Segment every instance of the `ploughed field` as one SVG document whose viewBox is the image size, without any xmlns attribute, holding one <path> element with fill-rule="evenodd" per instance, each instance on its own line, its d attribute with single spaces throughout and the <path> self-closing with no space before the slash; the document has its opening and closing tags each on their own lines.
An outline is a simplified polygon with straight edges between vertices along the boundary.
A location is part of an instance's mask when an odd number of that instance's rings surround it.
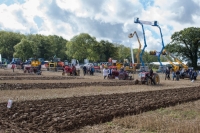
<svg viewBox="0 0 200 133">
<path fill-rule="evenodd" d="M 200 98 L 200 84 L 199 80 L 192 83 L 187 79 L 178 81 L 164 80 L 164 76 L 160 74 L 161 80 L 161 84 L 156 86 L 152 85 L 135 85 L 136 82 L 127 80 L 125 81 L 115 79 L 111 80 L 103 79 L 102 74 L 96 74 L 93 76 L 88 76 L 90 75 L 75 77 L 65 76 L 61 76 L 61 72 L 48 72 L 44 71 L 41 76 L 36 75 L 24 74 L 21 70 L 16 70 L 14 73 L 10 70 L 0 70 L 0 131 L 20 133 L 18 132 L 66 132 L 70 130 L 75 130 L 87 125 L 95 124 L 110 121 L 114 118 L 143 112 L 173 105 L 184 102 L 196 100 Z M 11 109 L 6 109 L 8 99 L 12 99 L 14 101 Z M 135 74 L 135 79 L 138 77 Z"/>
</svg>

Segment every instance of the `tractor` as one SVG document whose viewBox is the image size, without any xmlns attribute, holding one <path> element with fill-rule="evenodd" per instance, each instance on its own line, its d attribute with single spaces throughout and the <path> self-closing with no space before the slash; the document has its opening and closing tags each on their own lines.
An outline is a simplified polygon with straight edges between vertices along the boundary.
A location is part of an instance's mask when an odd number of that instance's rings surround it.
<svg viewBox="0 0 200 133">
<path fill-rule="evenodd" d="M 55 71 L 62 70 L 64 65 L 64 62 L 61 61 L 60 58 L 56 58 L 54 57 L 52 61 L 51 59 L 51 61 L 47 63 L 47 71 Z"/>
<path fill-rule="evenodd" d="M 67 73 L 68 76 L 80 76 L 80 68 L 78 60 L 72 59 L 71 63 L 68 63 L 68 61 L 66 59 L 64 63 L 66 65 L 64 66 L 63 67 L 63 76 L 65 72 L 66 73 Z"/>
<path fill-rule="evenodd" d="M 141 72 L 139 73 L 139 77 L 140 79 L 142 84 L 144 84 L 151 85 L 152 83 L 152 81 L 153 80 L 155 83 L 156 84 L 160 84 L 160 78 L 158 74 L 157 73 L 153 73 L 153 76 L 151 81 L 150 73 L 148 72 Z"/>
<path fill-rule="evenodd" d="M 95 62 L 94 64 L 93 62 L 93 65 L 95 72 L 101 73 L 100 66 L 101 65 L 97 65 L 99 64 Z"/>
<path fill-rule="evenodd" d="M 112 74 L 110 75 L 108 75 L 108 79 L 114 79 L 118 78 L 120 80 L 131 80 L 134 78 L 128 74 L 131 74 L 129 73 L 128 72 L 123 70 L 124 69 L 120 69 L 120 71 L 119 71 L 116 69 L 112 69 Z"/>
<path fill-rule="evenodd" d="M 41 62 L 37 59 L 30 58 L 29 60 L 30 64 L 28 64 L 24 65 L 24 73 L 28 72 L 29 73 L 34 73 L 40 75 L 41 75 L 42 71 L 41 73 Z"/>
</svg>

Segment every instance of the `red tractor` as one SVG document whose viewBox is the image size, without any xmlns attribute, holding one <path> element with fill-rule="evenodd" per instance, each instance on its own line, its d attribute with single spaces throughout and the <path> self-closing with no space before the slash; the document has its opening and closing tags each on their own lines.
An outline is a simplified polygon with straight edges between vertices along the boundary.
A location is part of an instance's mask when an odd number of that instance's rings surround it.
<svg viewBox="0 0 200 133">
<path fill-rule="evenodd" d="M 95 72 L 97 72 L 101 73 L 100 65 L 97 64 L 99 63 L 93 63 L 94 68 Z"/>
<path fill-rule="evenodd" d="M 142 85 L 143 84 L 151 85 L 152 83 L 152 81 L 156 83 L 154 84 L 159 84 L 160 83 L 160 79 L 158 74 L 157 73 L 153 73 L 153 75 L 154 76 L 150 77 L 150 73 L 148 72 L 140 72 L 139 75 Z"/>
<path fill-rule="evenodd" d="M 132 80 L 132 76 L 129 76 L 129 73 L 125 71 L 122 70 L 118 71 L 116 70 L 118 69 L 112 69 L 112 74 L 107 76 L 109 77 L 107 78 L 111 79 L 115 79 L 117 76 L 119 80 Z"/>
</svg>

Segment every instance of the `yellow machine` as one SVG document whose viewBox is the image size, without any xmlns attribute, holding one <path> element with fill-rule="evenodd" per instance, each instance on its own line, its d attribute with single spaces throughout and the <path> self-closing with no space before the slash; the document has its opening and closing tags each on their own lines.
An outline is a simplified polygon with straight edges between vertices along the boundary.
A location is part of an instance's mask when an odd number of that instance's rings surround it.
<svg viewBox="0 0 200 133">
<path fill-rule="evenodd" d="M 39 60 L 32 60 L 31 63 L 31 67 L 37 67 L 42 64 L 41 63 Z"/>
<path fill-rule="evenodd" d="M 170 53 L 167 53 L 166 56 L 164 56 L 167 60 L 172 66 L 172 71 L 176 72 L 176 71 L 180 69 L 180 67 L 172 62 L 169 58 L 170 58 L 169 55 L 170 57 Z M 165 53 L 166 53 L 166 52 L 165 51 Z"/>
<path fill-rule="evenodd" d="M 148 53 L 151 55 L 156 55 L 157 51 L 155 50 L 151 51 Z M 162 55 L 166 55 L 167 54 L 165 50 L 163 50 L 162 53 Z"/>
<path fill-rule="evenodd" d="M 178 62 L 178 63 L 184 70 L 188 70 L 189 67 L 183 63 L 181 62 L 183 61 L 181 61 L 177 58 L 171 54 L 169 52 L 169 54 L 173 59 L 174 57 L 174 61 L 177 62 Z"/>
<path fill-rule="evenodd" d="M 133 73 L 135 71 L 134 67 L 135 68 L 132 64 L 129 63 L 128 59 L 124 59 L 124 65 L 123 63 L 124 69 L 125 71 Z"/>
<path fill-rule="evenodd" d="M 140 65 L 139 67 L 140 63 L 140 61 L 139 57 L 141 50 L 141 46 L 142 46 L 140 42 L 139 38 L 136 31 L 135 30 L 133 34 L 132 32 L 129 36 L 129 38 L 135 37 L 133 36 L 136 35 L 138 43 L 139 43 L 139 47 L 136 55 L 137 63 L 133 64 L 133 69 L 139 69 Z"/>
<path fill-rule="evenodd" d="M 48 71 L 57 71 L 57 62 L 48 62 L 47 72 Z"/>
<path fill-rule="evenodd" d="M 47 67 L 47 71 L 55 71 L 62 70 L 64 65 L 64 62 L 61 61 L 60 58 L 56 58 L 54 57 L 50 62 L 49 60 Z"/>
<path fill-rule="evenodd" d="M 38 59 L 34 58 L 29 58 L 30 62 L 30 65 L 29 66 L 25 66 L 24 69 L 24 73 L 29 72 L 27 73 L 32 73 L 33 72 L 39 74 L 37 75 L 41 75 L 41 63 Z"/>
</svg>

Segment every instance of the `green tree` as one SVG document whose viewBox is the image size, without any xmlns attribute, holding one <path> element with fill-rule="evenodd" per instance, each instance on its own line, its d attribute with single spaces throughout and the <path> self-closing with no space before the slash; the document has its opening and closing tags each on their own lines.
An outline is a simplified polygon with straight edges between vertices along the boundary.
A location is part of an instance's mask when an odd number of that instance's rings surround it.
<svg viewBox="0 0 200 133">
<path fill-rule="evenodd" d="M 10 60 L 13 58 L 14 50 L 14 46 L 20 42 L 22 38 L 26 37 L 25 36 L 19 33 L 10 32 L 4 31 L 0 31 L 0 53 L 3 55 L 1 56 Z"/>
<path fill-rule="evenodd" d="M 119 62 L 123 62 L 125 60 L 123 59 L 128 59 L 130 62 L 131 60 L 130 61 L 131 57 L 131 52 L 129 47 L 125 47 L 124 45 L 120 45 L 116 46 L 118 47 L 118 53 L 119 55 L 118 60 Z"/>
<path fill-rule="evenodd" d="M 104 61 L 102 62 L 106 61 L 107 62 L 110 57 L 114 59 L 118 59 L 119 54 L 118 50 L 118 46 L 117 48 L 114 44 L 104 40 L 102 40 L 98 43 L 100 43 L 101 49 L 99 51 L 99 55 L 100 61 Z"/>
<path fill-rule="evenodd" d="M 61 36 L 53 35 L 49 35 L 48 37 L 52 46 L 54 53 L 57 57 L 63 59 L 61 60 L 67 59 L 67 56 L 65 52 L 66 52 L 67 48 L 66 49 L 66 44 L 68 41 L 62 37 Z"/>
<path fill-rule="evenodd" d="M 95 57 L 92 57 L 95 55 L 93 50 L 92 52 L 92 46 L 96 44 L 97 42 L 95 37 L 91 37 L 89 34 L 85 33 L 81 33 L 80 35 L 75 36 L 68 42 L 67 43 L 67 49 L 66 53 L 68 57 L 72 59 L 73 58 L 74 58 L 80 61 L 80 62 L 87 58 L 87 59 L 92 60 L 96 60 Z"/>
<path fill-rule="evenodd" d="M 14 46 L 14 48 L 16 52 L 14 52 L 14 57 L 18 57 L 24 61 L 28 58 L 26 57 L 33 57 L 33 51 L 34 47 L 33 49 L 34 43 L 33 41 L 30 41 L 24 38 L 24 39 L 21 40 L 21 42 Z"/>
<path fill-rule="evenodd" d="M 157 62 L 158 60 L 157 56 L 153 55 L 150 55 L 149 52 L 145 51 L 143 55 L 143 59 L 144 63 L 146 63 Z"/>
<path fill-rule="evenodd" d="M 188 27 L 190 28 L 186 28 L 178 32 L 175 32 L 171 37 L 172 41 L 166 46 L 167 51 L 168 51 L 177 55 L 177 56 L 181 56 L 184 59 L 190 61 L 193 67 L 196 68 L 197 68 L 197 62 L 198 56 L 200 53 L 200 28 L 194 27 Z"/>
<path fill-rule="evenodd" d="M 31 58 L 32 57 L 36 56 L 38 58 L 50 59 L 56 54 L 55 49 L 56 51 L 55 47 L 57 46 L 54 46 L 54 42 L 47 36 L 42 35 L 38 34 L 34 35 L 28 35 L 27 38 L 28 40 L 33 42 L 32 45 L 32 54 Z M 29 58 L 30 58 L 30 57 L 26 57 Z"/>
</svg>

